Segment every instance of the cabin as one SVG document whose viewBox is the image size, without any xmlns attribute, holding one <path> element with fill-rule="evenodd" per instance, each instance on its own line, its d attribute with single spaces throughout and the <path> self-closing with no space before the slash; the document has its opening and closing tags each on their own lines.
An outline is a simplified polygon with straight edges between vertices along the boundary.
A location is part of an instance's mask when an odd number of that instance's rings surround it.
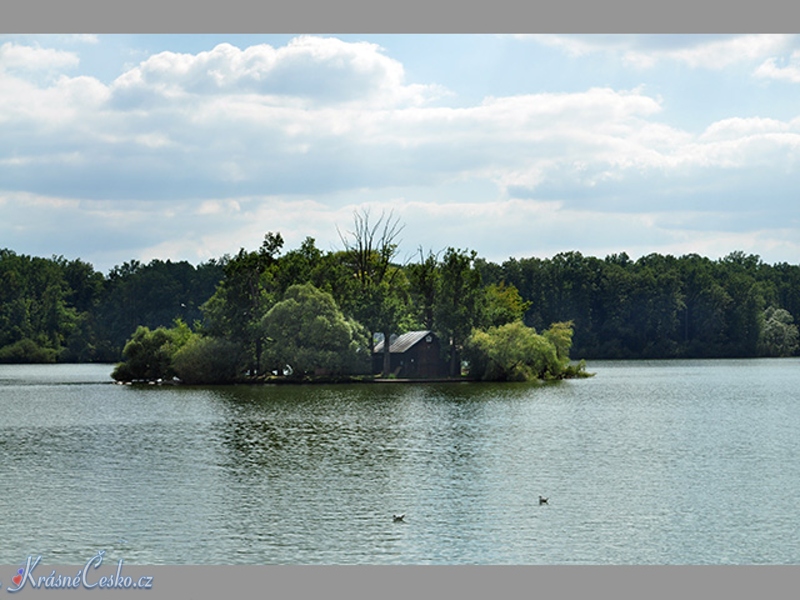
<svg viewBox="0 0 800 600">
<path fill-rule="evenodd" d="M 442 359 L 441 346 L 438 337 L 430 330 L 410 332 L 390 338 L 390 373 L 399 378 L 408 379 L 417 379 L 446 377 L 448 373 L 448 362 Z M 373 349 L 373 373 L 377 375 L 381 374 L 383 369 L 383 359 L 384 341 L 382 340 Z"/>
</svg>

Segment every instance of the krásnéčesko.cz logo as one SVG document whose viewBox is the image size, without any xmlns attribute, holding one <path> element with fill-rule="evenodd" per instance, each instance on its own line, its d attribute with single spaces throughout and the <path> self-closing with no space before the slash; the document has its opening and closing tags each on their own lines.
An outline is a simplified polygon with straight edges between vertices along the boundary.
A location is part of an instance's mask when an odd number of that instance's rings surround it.
<svg viewBox="0 0 800 600">
<path fill-rule="evenodd" d="M 89 569 L 97 569 L 102 565 L 105 551 L 100 551 L 94 556 L 88 560 L 83 569 L 79 569 L 75 575 L 68 575 L 57 573 L 54 568 L 49 574 L 33 574 L 41 560 L 41 555 L 35 559 L 29 555 L 25 566 L 18 569 L 12 580 L 13 585 L 6 588 L 9 593 L 17 592 L 28 586 L 35 589 L 76 589 L 82 587 L 88 589 L 152 589 L 153 576 L 144 576 L 136 577 L 124 576 L 122 572 L 123 560 L 119 560 L 115 573 L 98 577 L 96 573 L 92 573 Z"/>
</svg>

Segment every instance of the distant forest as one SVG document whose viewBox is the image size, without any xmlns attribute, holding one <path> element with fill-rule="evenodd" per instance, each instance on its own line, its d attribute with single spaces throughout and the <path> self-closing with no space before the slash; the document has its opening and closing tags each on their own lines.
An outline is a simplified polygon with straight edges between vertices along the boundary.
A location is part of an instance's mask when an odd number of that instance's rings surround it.
<svg viewBox="0 0 800 600">
<path fill-rule="evenodd" d="M 798 354 L 797 318 L 800 314 L 800 266 L 784 263 L 768 265 L 757 256 L 736 251 L 717 261 L 694 254 L 679 257 L 651 254 L 632 261 L 624 252 L 601 259 L 567 251 L 548 259 L 533 258 L 511 259 L 497 265 L 468 250 L 419 251 L 415 259 L 399 261 L 396 243 L 397 223 L 381 219 L 373 226 L 363 217 L 340 251 L 321 251 L 310 237 L 298 248 L 284 252 L 281 234 L 268 233 L 260 249 L 214 259 L 195 266 L 185 261 L 153 260 L 146 265 L 132 259 L 104 274 L 79 259 L 31 257 L 0 249 L 0 362 L 119 362 L 126 343 L 141 325 L 151 329 L 182 324 L 197 332 L 218 335 L 229 333 L 249 341 L 252 353 L 259 354 L 262 343 L 252 324 L 283 298 L 289 286 L 308 283 L 330 295 L 345 317 L 363 324 L 369 334 L 427 329 L 452 337 L 459 328 L 498 325 L 512 320 L 503 314 L 521 313 L 525 325 L 541 332 L 554 323 L 570 321 L 574 329 L 571 356 L 585 359 L 784 356 Z M 456 281 L 462 291 L 446 293 L 447 281 Z"/>
</svg>

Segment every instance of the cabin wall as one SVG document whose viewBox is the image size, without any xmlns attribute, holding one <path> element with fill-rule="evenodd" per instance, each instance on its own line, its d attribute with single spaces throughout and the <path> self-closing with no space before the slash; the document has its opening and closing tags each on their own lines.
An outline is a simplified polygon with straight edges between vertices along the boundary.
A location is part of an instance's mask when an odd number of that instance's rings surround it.
<svg viewBox="0 0 800 600">
<path fill-rule="evenodd" d="M 403 353 L 392 353 L 390 357 L 390 372 L 399 378 L 434 378 L 448 376 L 448 364 L 441 359 L 439 339 L 432 335 L 430 343 L 423 339 Z M 383 353 L 374 353 L 373 358 L 373 374 L 381 374 L 383 367 Z"/>
<path fill-rule="evenodd" d="M 421 378 L 432 378 L 445 376 L 447 373 L 447 364 L 442 361 L 440 353 L 440 346 L 437 338 L 434 337 L 432 342 L 426 342 L 424 339 L 404 353 L 407 355 L 407 367 L 408 377 Z"/>
</svg>

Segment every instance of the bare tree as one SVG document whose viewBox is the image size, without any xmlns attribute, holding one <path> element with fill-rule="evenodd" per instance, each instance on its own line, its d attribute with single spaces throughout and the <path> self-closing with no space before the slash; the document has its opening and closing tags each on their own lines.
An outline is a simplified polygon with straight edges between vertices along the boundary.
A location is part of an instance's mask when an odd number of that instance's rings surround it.
<svg viewBox="0 0 800 600">
<path fill-rule="evenodd" d="M 354 230 L 346 233 L 351 237 L 346 236 L 337 228 L 338 233 L 346 252 L 350 254 L 357 278 L 363 287 L 372 283 L 384 281 L 392 261 L 397 254 L 399 242 L 395 241 L 405 227 L 391 211 L 387 217 L 383 211 L 374 224 L 370 225 L 370 212 L 368 208 L 360 211 L 354 211 Z"/>
<path fill-rule="evenodd" d="M 357 298 L 354 308 L 358 318 L 370 331 L 372 341 L 377 331 L 384 335 L 382 376 L 388 377 L 390 369 L 390 356 L 389 347 L 391 331 L 397 326 L 403 307 L 395 293 L 396 279 L 399 270 L 392 267 L 392 263 L 398 252 L 398 236 L 405 227 L 391 211 L 387 216 L 384 211 L 374 223 L 370 223 L 370 215 L 369 208 L 354 212 L 354 229 L 345 235 L 337 229 L 357 281 Z"/>
</svg>

